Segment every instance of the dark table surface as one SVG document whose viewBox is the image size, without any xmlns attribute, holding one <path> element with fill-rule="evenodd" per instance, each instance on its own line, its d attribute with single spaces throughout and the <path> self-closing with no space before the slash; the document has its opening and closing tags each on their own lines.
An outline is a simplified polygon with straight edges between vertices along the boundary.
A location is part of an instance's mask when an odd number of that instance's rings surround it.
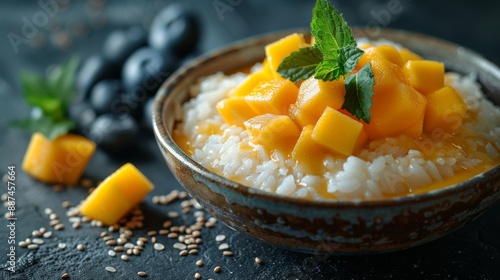
<svg viewBox="0 0 500 280">
<path fill-rule="evenodd" d="M 479 218 L 456 232 L 429 244 L 399 252 L 368 256 L 320 256 L 297 253 L 274 247 L 235 232 L 221 223 L 210 229 L 202 229 L 203 241 L 199 254 L 182 257 L 172 248 L 173 240 L 158 236 L 158 241 L 166 245 L 166 251 L 156 251 L 147 243 L 141 256 L 133 257 L 127 262 L 107 255 L 108 248 L 98 235 L 103 229 L 84 224 L 80 229 L 73 229 L 65 216 L 65 210 L 60 203 L 70 201 L 74 206 L 86 197 L 87 189 L 81 186 L 66 188 L 58 192 L 51 186 L 36 181 L 21 171 L 21 162 L 30 137 L 28 133 L 6 128 L 3 124 L 11 119 L 26 116 L 30 110 L 22 101 L 17 78 L 20 69 L 27 68 L 41 72 L 77 53 L 83 58 L 98 52 L 106 35 L 114 29 L 137 25 L 148 27 L 152 18 L 160 8 L 168 5 L 169 1 L 61 1 L 70 3 L 54 15 L 48 24 L 37 29 L 37 35 L 27 43 L 12 44 L 7 38 L 9 33 L 22 34 L 23 21 L 30 18 L 43 9 L 34 1 L 1 1 L 0 6 L 0 113 L 0 175 L 6 174 L 9 166 L 15 166 L 17 172 L 16 183 L 16 243 L 30 236 L 32 231 L 41 227 L 50 228 L 44 209 L 50 207 L 61 217 L 66 228 L 53 234 L 37 251 L 16 247 L 16 273 L 7 272 L 8 221 L 1 217 L 0 234 L 0 279 L 58 279 L 66 271 L 74 279 L 138 279 L 137 271 L 148 272 L 148 279 L 193 279 L 197 271 L 206 279 L 491 279 L 500 279 L 500 205 L 495 206 Z M 500 65 L 500 39 L 498 35 L 500 2 L 488 1 L 431 1 L 389 0 L 385 1 L 366 1 L 334 2 L 351 24 L 363 28 L 388 27 L 405 29 L 428 34 L 454 42 L 476 51 L 496 63 Z M 202 53 L 244 37 L 275 30 L 297 27 L 307 27 L 314 1 L 217 0 L 211 1 L 187 1 L 198 13 L 203 22 Z M 83 176 L 100 181 L 126 162 L 133 162 L 156 186 L 154 192 L 148 195 L 141 207 L 145 215 L 144 229 L 135 231 L 133 239 L 146 235 L 147 231 L 160 229 L 163 221 L 167 219 L 167 211 L 180 211 L 180 201 L 167 205 L 156 205 L 151 202 L 152 195 L 168 194 L 172 189 L 182 189 L 165 165 L 151 132 L 145 129 L 138 146 L 121 157 L 112 157 L 98 149 Z M 236 254 L 232 257 L 223 257 L 215 240 L 217 234 L 227 235 L 226 242 Z M 195 219 L 192 213 L 173 219 L 174 224 L 191 224 Z M 214 7 L 222 2 L 230 7 L 222 13 Z M 389 5 L 398 5 L 398 13 L 387 13 Z M 116 274 L 105 271 L 105 266 L 116 267 Z M 195 261 L 202 258 L 206 264 L 202 267 L 197 267 Z M 82 253 L 76 249 L 76 244 L 84 244 L 86 248 Z M 215 266 L 221 266 L 222 270 L 218 275 L 212 271 Z M 264 261 L 258 266 L 253 259 L 258 256 Z M 58 243 L 67 243 L 66 249 L 58 249 Z M 7 192 L 3 182 L 0 193 Z"/>
</svg>

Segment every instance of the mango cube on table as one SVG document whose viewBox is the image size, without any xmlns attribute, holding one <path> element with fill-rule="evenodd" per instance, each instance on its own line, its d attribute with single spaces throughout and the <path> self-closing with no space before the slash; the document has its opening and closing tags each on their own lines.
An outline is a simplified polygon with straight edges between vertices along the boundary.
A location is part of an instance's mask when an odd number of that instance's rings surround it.
<svg viewBox="0 0 500 280">
<path fill-rule="evenodd" d="M 446 86 L 428 95 L 427 98 L 428 102 L 425 114 L 424 123 L 424 128 L 426 132 L 431 132 L 435 129 L 441 129 L 447 132 L 454 132 L 460 127 L 467 111 L 467 107 L 465 103 L 456 91 L 451 86 Z"/>
<path fill-rule="evenodd" d="M 244 124 L 250 136 L 252 142 L 259 144 L 270 150 L 277 149 L 286 153 L 287 153 L 292 149 L 300 135 L 300 131 L 294 122 L 286 115 L 264 114 L 247 120 Z"/>
<path fill-rule="evenodd" d="M 287 114 L 290 105 L 296 101 L 298 90 L 297 86 L 292 82 L 283 78 L 282 80 L 272 80 L 259 83 L 249 94 L 244 97 L 249 106 L 256 112 L 259 114 L 264 114 L 268 113 L 275 114 Z"/>
<path fill-rule="evenodd" d="M 45 183 L 75 184 L 79 181 L 87 165 L 95 150 L 96 146 L 94 142 L 82 136 L 74 134 L 68 134 L 62 135 L 52 140 L 49 139 L 40 133 L 36 132 L 32 136 L 22 164 L 23 170 L 33 177 Z"/>
<path fill-rule="evenodd" d="M 443 87 L 444 85 L 444 75 L 445 69 L 443 63 L 434 61 L 426 60 L 408 60 L 404 65 L 402 69 L 405 76 L 408 80 L 411 85 L 422 94 L 427 95 Z"/>
<path fill-rule="evenodd" d="M 331 151 L 346 156 L 350 156 L 364 145 L 367 139 L 362 123 L 351 118 L 334 109 L 327 107 L 314 127 L 311 137 L 314 141 Z"/>
<path fill-rule="evenodd" d="M 86 199 L 80 207 L 80 213 L 86 216 L 100 221 L 107 225 L 115 224 L 118 220 L 128 213 L 133 207 L 140 203 L 147 194 L 154 189 L 153 185 L 134 165 L 127 163 L 105 179 Z"/>
</svg>

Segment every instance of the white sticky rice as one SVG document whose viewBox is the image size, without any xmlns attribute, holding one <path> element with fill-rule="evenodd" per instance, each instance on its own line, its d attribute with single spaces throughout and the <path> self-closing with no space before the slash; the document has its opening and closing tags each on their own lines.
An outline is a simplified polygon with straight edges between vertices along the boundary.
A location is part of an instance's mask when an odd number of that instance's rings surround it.
<svg viewBox="0 0 500 280">
<path fill-rule="evenodd" d="M 418 140 L 404 136 L 370 141 L 358 154 L 344 158 L 326 157 L 323 162 L 322 176 L 304 174 L 300 165 L 276 152 L 269 154 L 262 147 L 251 142 L 248 134 L 244 128 L 227 125 L 220 116 L 216 108 L 216 103 L 227 97 L 228 91 L 240 83 L 247 75 L 242 73 L 226 76 L 222 73 L 217 73 L 203 79 L 191 89 L 192 99 L 176 112 L 177 118 L 183 122 L 177 126 L 175 134 L 187 137 L 192 149 L 192 158 L 204 166 L 226 177 L 251 187 L 282 195 L 312 199 L 377 199 L 394 196 L 411 194 L 428 185 L 453 176 L 456 172 L 465 168 L 472 168 L 481 164 L 484 158 L 496 159 L 497 163 L 500 156 L 500 110 L 484 97 L 474 75 L 462 76 L 455 73 L 446 73 L 445 84 L 454 87 L 461 95 L 468 107 L 468 112 L 463 124 L 465 131 L 472 131 L 480 137 L 464 137 L 465 144 L 475 152 L 467 153 L 457 149 L 438 149 L 443 145 L 429 136 Z M 220 127 L 220 133 L 216 134 L 200 133 L 199 127 L 207 126 Z M 411 148 L 400 143 L 412 142 Z M 252 71 L 256 71 L 261 65 L 255 65 Z M 433 157 L 423 156 L 431 152 Z"/>
</svg>

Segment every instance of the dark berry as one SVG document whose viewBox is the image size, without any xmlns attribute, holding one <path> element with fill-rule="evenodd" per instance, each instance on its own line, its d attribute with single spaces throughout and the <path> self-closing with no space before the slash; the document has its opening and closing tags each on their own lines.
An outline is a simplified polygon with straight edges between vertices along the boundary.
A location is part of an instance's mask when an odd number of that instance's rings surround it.
<svg viewBox="0 0 500 280">
<path fill-rule="evenodd" d="M 106 151 L 113 153 L 117 153 L 121 152 L 132 144 L 134 139 L 138 136 L 139 130 L 138 124 L 132 116 L 128 114 L 112 113 L 109 113 L 98 116 L 90 128 L 89 136 L 97 145 L 99 147 Z"/>
<path fill-rule="evenodd" d="M 78 98 L 79 100 L 88 98 L 89 94 L 93 87 L 96 83 L 102 80 L 109 79 L 120 79 L 120 67 L 106 59 L 103 55 L 95 55 L 88 58 L 82 65 L 78 71 L 76 79 L 76 84 L 77 90 L 79 94 Z"/>
<path fill-rule="evenodd" d="M 110 61 L 119 65 L 122 65 L 131 54 L 138 49 L 147 45 L 147 32 L 143 29 L 139 27 L 133 27 L 127 30 L 118 30 L 113 32 L 109 34 L 104 43 L 103 48 L 103 53 L 106 58 Z"/>
<path fill-rule="evenodd" d="M 120 102 L 124 92 L 122 84 L 120 80 L 104 80 L 97 83 L 93 88 L 90 94 L 89 100 L 92 107 L 97 114 L 101 114 L 105 113 L 112 112 L 112 107 L 116 102 Z"/>
<path fill-rule="evenodd" d="M 96 118 L 96 113 L 88 102 L 84 101 L 79 102 L 71 104 L 68 108 L 68 114 L 71 119 L 76 122 L 78 130 L 84 134 L 87 134 L 92 124 Z"/>
</svg>

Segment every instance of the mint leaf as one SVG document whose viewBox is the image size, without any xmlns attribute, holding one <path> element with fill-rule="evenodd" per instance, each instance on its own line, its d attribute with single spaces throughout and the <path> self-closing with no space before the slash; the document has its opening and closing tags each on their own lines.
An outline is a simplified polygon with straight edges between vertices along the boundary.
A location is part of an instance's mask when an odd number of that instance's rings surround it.
<svg viewBox="0 0 500 280">
<path fill-rule="evenodd" d="M 360 69 L 357 73 L 346 78 L 345 83 L 345 91 L 346 89 L 345 99 L 342 108 L 348 111 L 356 117 L 370 124 L 370 110 L 372 103 L 374 75 L 371 69 L 371 64 L 367 63 L 364 67 Z"/>
<path fill-rule="evenodd" d="M 341 75 L 341 67 L 338 60 L 323 60 L 317 67 L 315 73 L 315 78 L 318 79 L 325 81 L 330 81 L 337 80 Z"/>
<path fill-rule="evenodd" d="M 11 128 L 12 127 L 20 128 L 32 132 L 40 132 L 45 136 L 50 139 L 54 139 L 59 136 L 65 134 L 76 126 L 74 122 L 69 120 L 57 121 L 57 122 L 46 116 L 42 116 L 38 118 L 29 118 L 17 120 L 13 120 L 10 124 Z"/>
<path fill-rule="evenodd" d="M 360 57 L 364 54 L 364 51 L 360 49 L 355 45 L 353 46 L 346 46 L 339 50 L 339 64 L 344 66 L 343 67 L 342 71 L 344 74 L 342 75 L 345 75 L 352 72 L 356 66 Z"/>
<path fill-rule="evenodd" d="M 74 95 L 75 85 L 75 81 L 76 77 L 75 74 L 79 63 L 79 59 L 73 56 L 68 62 L 61 66 L 56 69 L 49 77 L 49 84 L 51 85 L 51 89 L 57 98 L 64 103 L 68 103 L 72 101 Z"/>
<path fill-rule="evenodd" d="M 313 18 L 311 22 L 311 32 L 315 39 L 315 43 L 322 53 L 325 59 L 337 59 L 339 55 L 339 50 L 346 46 L 356 46 L 356 42 L 351 32 L 349 27 L 343 18 L 341 13 L 326 0 L 317 0 L 316 4 L 313 10 Z"/>
<path fill-rule="evenodd" d="M 308 78 L 312 76 L 315 72 L 316 66 L 324 59 L 321 53 L 316 47 L 312 46 L 310 47 L 302 48 L 297 51 L 293 52 L 282 61 L 277 70 L 280 75 L 285 78 L 295 83 Z"/>
</svg>

